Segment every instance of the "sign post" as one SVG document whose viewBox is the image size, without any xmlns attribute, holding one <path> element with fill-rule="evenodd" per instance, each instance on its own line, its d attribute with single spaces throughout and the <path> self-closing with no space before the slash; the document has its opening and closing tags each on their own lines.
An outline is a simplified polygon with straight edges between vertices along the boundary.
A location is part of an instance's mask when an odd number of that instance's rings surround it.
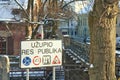
<svg viewBox="0 0 120 80">
<path fill-rule="evenodd" d="M 53 80 L 55 80 L 56 76 L 55 73 L 56 75 L 55 69 L 57 68 L 53 67 Z"/>
<path fill-rule="evenodd" d="M 26 69 L 26 73 L 27 71 L 26 76 L 26 80 L 29 80 L 29 69 Z"/>
<path fill-rule="evenodd" d="M 20 64 L 21 68 L 27 68 L 42 67 L 54 66 L 58 66 L 62 65 L 62 41 L 60 40 L 37 40 L 33 41 L 21 41 L 21 62 Z"/>
</svg>

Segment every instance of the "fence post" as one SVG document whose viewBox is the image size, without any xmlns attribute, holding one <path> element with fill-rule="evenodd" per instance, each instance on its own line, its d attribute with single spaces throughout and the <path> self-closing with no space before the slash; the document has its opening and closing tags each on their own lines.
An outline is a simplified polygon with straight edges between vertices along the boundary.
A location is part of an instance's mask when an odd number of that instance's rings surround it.
<svg viewBox="0 0 120 80">
<path fill-rule="evenodd" d="M 10 69 L 9 59 L 7 55 L 0 55 L 0 80 L 9 80 L 9 67 Z"/>
<path fill-rule="evenodd" d="M 70 46 L 70 39 L 69 35 L 64 35 L 63 37 L 64 47 L 66 48 Z"/>
</svg>

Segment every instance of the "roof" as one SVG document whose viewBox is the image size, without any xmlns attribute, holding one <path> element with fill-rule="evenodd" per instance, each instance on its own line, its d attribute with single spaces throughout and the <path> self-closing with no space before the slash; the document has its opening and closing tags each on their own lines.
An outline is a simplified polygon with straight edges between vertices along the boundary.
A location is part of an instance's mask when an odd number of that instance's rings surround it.
<svg viewBox="0 0 120 80">
<path fill-rule="evenodd" d="M 14 21 L 15 19 L 15 15 L 12 14 L 12 10 L 15 9 L 21 9 L 18 5 L 14 0 L 10 0 L 9 4 L 7 3 L 3 3 L 6 1 L 1 2 L 3 1 L 0 1 L 0 21 Z M 24 7 L 22 8 L 27 9 L 27 6 L 28 0 L 16 0 Z M 17 15 L 16 18 L 19 19 L 20 19 L 20 15 Z"/>
<path fill-rule="evenodd" d="M 11 17 L 11 19 L 15 16 L 11 14 L 12 12 L 13 11 L 9 8 L 4 6 L 2 7 L 0 7 L 0 19 L 10 19 Z"/>
</svg>

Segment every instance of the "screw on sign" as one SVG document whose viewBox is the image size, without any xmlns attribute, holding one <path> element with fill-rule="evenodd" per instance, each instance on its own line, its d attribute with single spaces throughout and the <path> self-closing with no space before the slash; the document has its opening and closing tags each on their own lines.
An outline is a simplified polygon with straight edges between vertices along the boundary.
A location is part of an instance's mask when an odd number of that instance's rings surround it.
<svg viewBox="0 0 120 80">
<path fill-rule="evenodd" d="M 53 60 L 52 64 L 60 64 L 60 60 L 59 60 L 58 56 L 55 56 L 54 60 Z"/>
<path fill-rule="evenodd" d="M 33 64 L 35 65 L 39 65 L 41 62 L 41 58 L 39 56 L 35 56 L 33 59 Z"/>
</svg>

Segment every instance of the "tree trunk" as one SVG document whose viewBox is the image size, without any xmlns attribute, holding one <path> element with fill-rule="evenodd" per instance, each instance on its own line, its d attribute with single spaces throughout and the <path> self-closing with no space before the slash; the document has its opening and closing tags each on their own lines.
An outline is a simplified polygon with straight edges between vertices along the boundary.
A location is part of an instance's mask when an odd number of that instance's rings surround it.
<svg viewBox="0 0 120 80">
<path fill-rule="evenodd" d="M 89 17 L 89 22 L 90 36 L 91 40 L 90 49 L 90 68 L 89 70 L 90 80 L 116 80 L 115 73 L 115 48 L 116 38 L 115 40 L 116 36 L 116 18 L 118 11 L 118 1 L 116 0 L 95 0 L 94 2 L 93 11 L 90 12 Z"/>
<path fill-rule="evenodd" d="M 27 11 L 29 15 L 29 22 L 32 22 L 33 20 L 33 10 L 32 12 L 33 8 L 33 4 L 34 0 L 28 0 L 28 7 Z M 26 36 L 27 38 L 25 39 L 31 39 L 32 35 L 32 29 L 33 25 L 29 23 L 28 24 L 26 27 Z"/>
<path fill-rule="evenodd" d="M 32 22 L 39 22 L 39 14 L 41 6 L 41 0 L 29 0 L 28 5 L 28 9 L 27 10 L 29 14 L 29 21 Z M 31 24 L 28 24 L 27 29 L 27 36 L 31 38 L 35 39 L 35 35 L 36 35 L 35 29 L 37 28 L 38 24 L 33 24 L 35 25 Z"/>
</svg>

